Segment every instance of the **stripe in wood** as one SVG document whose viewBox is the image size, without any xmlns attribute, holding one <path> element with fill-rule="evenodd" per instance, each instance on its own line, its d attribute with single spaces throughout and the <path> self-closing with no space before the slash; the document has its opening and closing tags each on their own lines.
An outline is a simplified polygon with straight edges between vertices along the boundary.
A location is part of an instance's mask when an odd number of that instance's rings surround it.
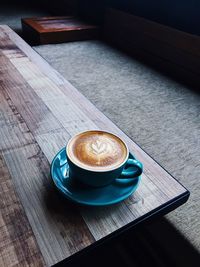
<svg viewBox="0 0 200 267">
<path fill-rule="evenodd" d="M 4 79 L 1 84 L 1 88 L 6 91 L 12 101 L 19 112 L 26 122 L 30 130 L 35 134 L 39 134 L 46 133 L 48 128 L 48 131 L 58 129 L 62 126 L 52 114 L 46 106 L 27 83 L 24 81 L 23 85 L 16 85 L 16 81 L 12 81 L 12 74 L 10 70 L 4 73 Z M 18 80 L 19 79 L 22 83 L 23 79 L 19 73 L 18 75 L 16 69 L 16 75 Z"/>
<path fill-rule="evenodd" d="M 34 263 L 36 267 L 37 266 L 44 266 L 44 261 L 31 228 L 27 218 L 24 210 L 14 189 L 12 180 L 10 174 L 4 161 L 1 154 L 0 155 L 0 216 L 0 266 L 4 267 L 13 266 L 33 266 Z"/>
<path fill-rule="evenodd" d="M 0 83 L 0 149 L 3 150 L 14 148 L 26 145 L 34 142 L 32 134 L 29 130 L 25 123 L 23 118 L 22 117 L 18 112 L 10 98 L 6 92 L 2 87 Z"/>
</svg>

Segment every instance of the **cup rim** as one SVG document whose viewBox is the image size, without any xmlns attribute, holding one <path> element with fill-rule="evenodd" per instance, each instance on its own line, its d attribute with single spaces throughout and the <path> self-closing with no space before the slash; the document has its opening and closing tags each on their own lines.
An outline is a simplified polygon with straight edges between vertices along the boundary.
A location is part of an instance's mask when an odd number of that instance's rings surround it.
<svg viewBox="0 0 200 267">
<path fill-rule="evenodd" d="M 102 130 L 87 130 L 78 133 L 74 135 L 69 139 L 67 144 L 65 148 L 67 157 L 68 157 L 73 164 L 84 170 L 94 172 L 101 172 L 99 173 L 107 172 L 115 170 L 119 168 L 125 164 L 129 156 L 129 150 L 127 144 L 117 135 L 111 132 Z M 89 167 L 80 166 L 78 163 L 73 161 L 68 152 L 69 145 L 72 140 L 76 137 L 82 134 L 86 133 L 88 132 L 102 132 L 110 134 L 116 137 L 123 143 L 126 148 L 127 154 L 124 160 L 121 164 L 116 167 L 110 168 L 106 170 L 96 169 L 95 170 Z"/>
</svg>

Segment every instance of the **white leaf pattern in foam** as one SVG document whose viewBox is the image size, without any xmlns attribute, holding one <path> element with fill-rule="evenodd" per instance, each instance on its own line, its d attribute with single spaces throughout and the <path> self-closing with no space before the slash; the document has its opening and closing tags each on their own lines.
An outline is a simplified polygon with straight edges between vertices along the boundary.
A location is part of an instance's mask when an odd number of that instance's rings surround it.
<svg viewBox="0 0 200 267">
<path fill-rule="evenodd" d="M 91 144 L 91 148 L 92 146 L 93 153 L 98 154 L 100 154 L 108 152 L 108 143 L 102 142 L 98 140 L 95 141 L 95 142 Z"/>
</svg>

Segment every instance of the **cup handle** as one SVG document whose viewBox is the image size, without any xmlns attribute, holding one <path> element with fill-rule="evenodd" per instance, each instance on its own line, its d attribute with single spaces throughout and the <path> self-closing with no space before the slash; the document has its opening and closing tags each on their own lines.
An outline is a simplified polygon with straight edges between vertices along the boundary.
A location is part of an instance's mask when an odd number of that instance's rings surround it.
<svg viewBox="0 0 200 267">
<path fill-rule="evenodd" d="M 142 163 L 138 161 L 135 159 L 128 159 L 124 168 L 120 176 L 120 178 L 133 178 L 137 177 L 141 175 L 143 171 L 143 167 Z"/>
<path fill-rule="evenodd" d="M 143 171 L 143 167 L 142 163 L 134 159 L 128 159 L 124 168 L 119 178 L 115 179 L 119 182 L 119 181 L 122 182 L 122 181 L 126 183 L 126 182 L 130 182 L 135 181 L 135 178 L 141 175 Z"/>
</svg>

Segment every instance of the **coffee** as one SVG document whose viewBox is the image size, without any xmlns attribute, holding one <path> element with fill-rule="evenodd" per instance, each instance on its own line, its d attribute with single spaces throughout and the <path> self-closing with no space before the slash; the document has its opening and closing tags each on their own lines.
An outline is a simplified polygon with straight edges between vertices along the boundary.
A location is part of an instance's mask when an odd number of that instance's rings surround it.
<svg viewBox="0 0 200 267">
<path fill-rule="evenodd" d="M 80 167 L 90 170 L 95 171 L 106 171 L 114 169 L 122 165 L 127 158 L 128 151 L 126 146 L 122 140 L 116 136 L 110 133 L 105 132 L 96 130 L 97 131 L 89 131 L 79 134 L 72 138 L 68 144 L 67 149 L 67 153 L 72 162 L 73 162 Z"/>
</svg>

